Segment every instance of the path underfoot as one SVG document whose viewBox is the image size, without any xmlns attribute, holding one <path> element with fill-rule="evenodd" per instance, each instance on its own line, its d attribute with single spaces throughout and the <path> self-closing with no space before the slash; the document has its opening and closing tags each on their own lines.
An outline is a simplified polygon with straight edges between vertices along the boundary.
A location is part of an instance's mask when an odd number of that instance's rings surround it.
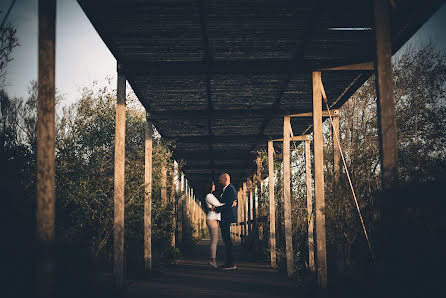
<svg viewBox="0 0 446 298">
<path fill-rule="evenodd" d="M 244 257 L 245 253 L 239 243 L 235 243 L 234 250 L 237 266 L 237 270 L 224 271 L 212 269 L 207 264 L 209 238 L 206 237 L 199 242 L 192 255 L 183 258 L 173 265 L 165 266 L 160 277 L 144 280 L 129 281 L 126 297 L 232 297 L 305 297 L 304 291 L 293 281 L 288 280 L 285 274 L 276 271 L 270 268 L 268 264 Z M 219 264 L 223 264 L 223 248 L 221 238 L 218 247 L 217 260 Z"/>
</svg>

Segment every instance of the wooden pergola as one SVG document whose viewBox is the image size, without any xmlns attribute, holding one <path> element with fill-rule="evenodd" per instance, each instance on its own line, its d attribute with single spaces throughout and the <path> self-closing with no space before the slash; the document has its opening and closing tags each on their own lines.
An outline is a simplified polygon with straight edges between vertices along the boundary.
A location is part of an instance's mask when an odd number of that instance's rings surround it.
<svg viewBox="0 0 446 298">
<path fill-rule="evenodd" d="M 124 287 L 124 229 L 125 87 L 128 80 L 147 112 L 146 151 L 145 258 L 147 271 L 151 271 L 151 156 L 153 124 L 164 138 L 175 141 L 174 159 L 184 161 L 185 166 L 175 174 L 177 193 L 182 194 L 177 207 L 177 239 L 171 241 L 181 241 L 181 226 L 184 210 L 192 214 L 195 224 L 203 224 L 203 216 L 198 207 L 196 197 L 203 195 L 201 185 L 220 172 L 229 172 L 234 185 L 239 188 L 239 224 L 234 226 L 234 236 L 246 239 L 251 232 L 256 237 L 256 206 L 247 184 L 260 185 L 262 175 L 254 154 L 260 149 L 268 148 L 269 158 L 271 264 L 275 267 L 275 218 L 272 162 L 273 141 L 283 142 L 285 226 L 288 274 L 293 275 L 292 226 L 290 202 L 290 140 L 304 141 L 307 173 L 307 195 L 309 214 L 313 213 L 311 168 L 314 170 L 315 223 L 309 222 L 310 267 L 317 272 L 318 283 L 321 288 L 327 287 L 327 271 L 325 233 L 322 121 L 329 115 L 322 100 L 322 87 L 326 93 L 328 105 L 332 111 L 334 130 L 340 130 L 336 110 L 372 75 L 376 73 L 382 177 L 384 189 L 391 187 L 398 177 L 396 133 L 391 57 L 439 7 L 444 1 L 389 1 L 385 0 L 361 1 L 204 1 L 78 0 L 85 13 L 118 62 L 118 77 L 116 123 L 115 169 L 114 274 L 117 287 Z M 54 240 L 54 147 L 55 0 L 39 0 L 39 69 L 37 213 L 39 239 L 43 242 Z M 339 175 L 339 151 L 335 150 L 335 175 Z M 310 141 L 314 148 L 314 166 L 310 158 Z M 163 184 L 168 178 L 164 172 Z"/>
</svg>

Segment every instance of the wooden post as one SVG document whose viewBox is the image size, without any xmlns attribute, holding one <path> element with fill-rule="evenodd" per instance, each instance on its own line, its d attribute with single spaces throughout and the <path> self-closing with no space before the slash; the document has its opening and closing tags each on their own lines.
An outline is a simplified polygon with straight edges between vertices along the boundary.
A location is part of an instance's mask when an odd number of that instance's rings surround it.
<svg viewBox="0 0 446 298">
<path fill-rule="evenodd" d="M 274 185 L 274 149 L 272 141 L 268 141 L 268 169 L 269 181 L 268 185 L 269 189 L 269 212 L 270 210 L 269 219 L 269 224 L 270 228 L 269 235 L 269 241 L 270 251 L 271 265 L 274 269 L 277 266 L 276 261 L 276 246 L 275 223 L 275 208 Z"/>
<path fill-rule="evenodd" d="M 313 72 L 313 122 L 314 154 L 315 176 L 316 228 L 317 265 L 318 270 L 318 286 L 321 288 L 327 288 L 327 272 L 326 249 L 325 213 L 324 215 L 325 207 L 324 187 L 323 148 L 322 121 L 322 102 L 321 79 L 321 72 Z"/>
<path fill-rule="evenodd" d="M 114 274 L 115 286 L 122 289 L 125 285 L 124 266 L 124 198 L 125 176 L 125 142 L 126 108 L 126 79 L 118 63 L 117 105 L 116 106 L 115 142 L 115 157 L 114 180 L 114 268 Z"/>
<path fill-rule="evenodd" d="M 162 162 L 161 173 L 161 201 L 163 206 L 166 206 L 167 204 L 167 170 L 166 161 L 164 161 Z"/>
<path fill-rule="evenodd" d="M 181 245 L 183 237 L 183 228 L 184 208 L 184 194 L 183 190 L 184 186 L 184 177 L 180 170 L 178 173 L 179 193 L 178 203 L 177 214 L 178 212 L 177 229 L 177 243 Z"/>
<path fill-rule="evenodd" d="M 333 166 L 334 178 L 334 182 L 335 190 L 338 185 L 340 177 L 340 149 L 336 140 L 337 135 L 339 139 L 340 138 L 339 131 L 339 116 L 334 116 L 332 117 L 333 123 L 332 133 L 333 145 Z"/>
<path fill-rule="evenodd" d="M 171 174 L 171 182 L 172 180 L 171 189 L 171 195 L 172 221 L 172 225 L 173 231 L 171 237 L 171 246 L 175 248 L 175 241 L 176 221 L 176 211 L 175 213 L 176 207 L 176 185 L 175 181 L 176 177 L 175 170 L 176 172 L 175 162 L 173 162 L 173 166 Z"/>
<path fill-rule="evenodd" d="M 290 154 L 290 134 L 291 136 L 290 127 L 290 117 L 284 117 L 283 136 L 283 186 L 284 208 L 285 232 L 285 237 L 287 264 L 287 269 L 288 277 L 292 277 L 294 273 L 294 264 L 292 240 L 291 208 L 291 185 Z"/>
<path fill-rule="evenodd" d="M 145 190 L 144 213 L 144 251 L 145 271 L 150 274 L 152 270 L 152 260 L 151 237 L 151 223 L 152 201 L 152 140 L 153 132 L 152 123 L 147 116 L 146 121 L 145 146 Z"/>
<path fill-rule="evenodd" d="M 314 221 L 313 210 L 312 189 L 312 185 L 311 162 L 310 141 L 305 141 L 305 151 L 306 173 L 307 209 L 308 217 L 307 221 L 308 225 L 308 247 L 309 251 L 308 262 L 310 271 L 313 272 L 315 271 L 314 248 Z"/>
<path fill-rule="evenodd" d="M 382 177 L 382 189 L 390 189 L 398 180 L 399 175 L 398 164 L 398 158 L 397 135 L 395 113 L 395 107 L 393 95 L 393 78 L 391 61 L 392 53 L 392 48 L 390 28 L 390 21 L 389 2 L 386 0 L 374 0 L 374 12 L 376 43 L 376 88 L 378 100 L 377 101 L 377 111 L 378 133 L 380 144 L 381 165 Z"/>
<path fill-rule="evenodd" d="M 248 236 L 251 237 L 252 228 L 251 223 L 252 225 L 252 187 L 251 178 L 248 178 L 247 181 L 247 185 L 248 189 L 247 194 L 247 198 L 248 200 L 247 205 L 248 210 L 247 211 L 248 219 L 247 217 L 248 232 Z"/>
<path fill-rule="evenodd" d="M 40 249 L 37 255 L 37 266 L 35 284 L 37 293 L 43 297 L 52 297 L 54 294 L 54 259 L 50 248 L 52 243 L 55 239 L 55 37 L 56 15 L 56 0 L 40 0 L 38 3 L 39 23 L 38 46 L 38 91 L 37 114 L 37 166 L 36 185 L 36 215 L 37 227 L 36 231 L 38 244 Z"/>
<path fill-rule="evenodd" d="M 244 206 L 244 235 L 245 237 L 244 242 L 245 244 L 248 243 L 249 230 L 248 226 L 249 216 L 248 210 L 249 210 L 248 200 L 247 193 L 247 182 L 244 182 L 243 184 L 243 188 Z"/>
<path fill-rule="evenodd" d="M 258 203 L 261 199 L 262 190 L 261 187 L 261 183 L 262 179 L 261 178 L 261 174 L 262 162 L 260 156 L 257 156 L 256 161 L 256 175 L 257 181 L 256 179 L 257 191 L 257 198 L 258 198 L 256 206 L 256 219 L 258 216 Z"/>
</svg>

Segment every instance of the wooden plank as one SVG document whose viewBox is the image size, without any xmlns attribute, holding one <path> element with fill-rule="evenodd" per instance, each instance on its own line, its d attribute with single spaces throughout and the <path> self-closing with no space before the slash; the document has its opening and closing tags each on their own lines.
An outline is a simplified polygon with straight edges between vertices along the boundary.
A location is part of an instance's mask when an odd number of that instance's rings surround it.
<svg viewBox="0 0 446 298">
<path fill-rule="evenodd" d="M 270 258 L 272 267 L 275 268 L 277 267 L 276 254 L 276 239 L 275 216 L 275 206 L 274 187 L 275 183 L 274 182 L 274 152 L 273 141 L 268 141 L 268 174 L 269 178 L 268 182 L 269 192 L 269 225 L 270 227 L 269 236 Z"/>
<path fill-rule="evenodd" d="M 310 141 L 305 141 L 305 151 L 306 173 L 306 184 L 307 206 L 307 212 L 308 216 L 307 220 L 308 228 L 308 243 L 309 253 L 308 260 L 309 268 L 311 272 L 315 272 L 314 246 L 314 219 L 313 212 L 312 185 L 311 162 Z"/>
<path fill-rule="evenodd" d="M 54 296 L 55 286 L 55 262 L 53 254 L 51 252 L 51 245 L 55 239 L 55 200 L 56 196 L 55 189 L 55 71 L 55 41 L 56 19 L 56 0 L 39 0 L 38 5 L 38 89 L 37 112 L 37 141 L 36 186 L 36 235 L 38 247 L 38 252 L 36 256 L 36 294 L 40 297 L 50 297 Z"/>
<path fill-rule="evenodd" d="M 324 172 L 323 163 L 324 159 L 323 154 L 322 116 L 322 102 L 321 79 L 321 72 L 313 72 L 313 138 L 314 146 L 315 184 L 315 198 L 316 220 L 316 238 L 317 256 L 318 286 L 321 288 L 327 288 L 327 272 L 326 249 L 326 241 L 325 218 L 324 212 L 325 206 L 324 181 Z"/>
<path fill-rule="evenodd" d="M 285 234 L 286 253 L 287 263 L 287 269 L 288 277 L 292 277 L 294 273 L 294 255 L 292 243 L 292 233 L 291 210 L 291 175 L 290 152 L 290 117 L 284 117 L 283 136 L 283 186 L 284 208 Z"/>
<path fill-rule="evenodd" d="M 151 230 L 152 222 L 151 224 L 152 202 L 152 165 L 153 139 L 152 141 L 153 131 L 152 123 L 150 120 L 146 120 L 145 141 L 145 190 L 144 213 L 144 251 L 145 271 L 151 274 L 152 268 L 152 263 L 151 234 Z"/>
<path fill-rule="evenodd" d="M 158 62 L 142 62 L 138 60 L 132 61 L 127 59 L 126 67 L 132 75 L 159 75 L 163 76 L 170 75 L 184 76 L 217 75 L 221 74 L 223 75 L 234 74 L 246 75 L 261 74 L 296 74 L 312 72 L 320 68 L 315 68 L 310 61 L 306 61 L 300 57 L 297 57 L 301 59 L 288 60 L 284 59 L 278 60 L 265 59 L 249 60 L 215 60 L 210 63 L 207 61 L 180 61 Z M 365 64 L 353 60 L 346 65 L 341 65 L 331 62 L 324 64 L 321 69 L 326 69 L 326 70 L 345 67 L 360 68 L 357 70 L 367 70 Z"/>
<path fill-rule="evenodd" d="M 330 109 L 330 115 L 329 113 L 327 110 L 322 111 L 321 113 L 322 117 L 328 117 L 331 115 L 332 116 L 336 116 L 340 114 L 340 111 L 337 109 Z M 295 117 L 312 117 L 313 115 L 313 113 L 311 112 L 305 112 L 307 113 L 303 113 L 297 114 L 289 115 L 287 116 L 292 118 Z"/>
<path fill-rule="evenodd" d="M 399 177 L 398 160 L 397 134 L 395 114 L 395 105 L 393 95 L 393 78 L 391 61 L 392 53 L 392 48 L 390 28 L 390 20 L 389 3 L 385 0 L 374 0 L 374 12 L 376 43 L 376 88 L 378 100 L 377 101 L 377 110 L 378 134 L 380 145 L 382 184 L 383 189 L 389 189 L 397 182 Z"/>
<path fill-rule="evenodd" d="M 307 135 L 296 136 L 290 137 L 290 141 L 304 141 L 311 140 L 311 135 L 307 134 Z M 281 139 L 274 139 L 270 141 L 274 142 L 283 142 L 283 138 L 279 138 Z"/>
<path fill-rule="evenodd" d="M 374 64 L 374 62 L 366 62 L 362 63 L 352 64 L 341 66 L 333 67 L 320 69 L 319 71 L 328 71 L 347 70 L 355 71 L 366 70 L 372 71 L 375 69 Z"/>
<path fill-rule="evenodd" d="M 335 116 L 337 117 L 332 117 L 333 123 L 332 131 L 333 147 L 333 167 L 334 177 L 335 189 L 339 182 L 340 174 L 340 149 L 336 140 L 336 135 L 339 139 L 339 116 Z"/>
<path fill-rule="evenodd" d="M 125 287 L 124 256 L 124 210 L 125 166 L 125 142 L 126 108 L 126 79 L 118 64 L 117 104 L 116 109 L 115 140 L 115 152 L 114 183 L 114 264 L 113 269 L 115 285 L 117 288 L 121 289 Z"/>
</svg>

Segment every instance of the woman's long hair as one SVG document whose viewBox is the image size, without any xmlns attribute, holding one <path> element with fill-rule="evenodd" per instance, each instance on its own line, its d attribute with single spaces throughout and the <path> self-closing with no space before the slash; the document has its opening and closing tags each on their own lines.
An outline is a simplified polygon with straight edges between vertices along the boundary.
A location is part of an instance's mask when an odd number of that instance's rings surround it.
<svg viewBox="0 0 446 298">
<path fill-rule="evenodd" d="M 205 194 L 203 198 L 202 196 L 201 202 L 201 206 L 203 210 L 206 214 L 210 211 L 209 210 L 207 206 L 206 199 L 207 194 L 212 193 L 212 189 L 214 184 L 214 181 L 213 180 L 209 180 L 206 184 L 205 182 L 204 188 Z"/>
</svg>

